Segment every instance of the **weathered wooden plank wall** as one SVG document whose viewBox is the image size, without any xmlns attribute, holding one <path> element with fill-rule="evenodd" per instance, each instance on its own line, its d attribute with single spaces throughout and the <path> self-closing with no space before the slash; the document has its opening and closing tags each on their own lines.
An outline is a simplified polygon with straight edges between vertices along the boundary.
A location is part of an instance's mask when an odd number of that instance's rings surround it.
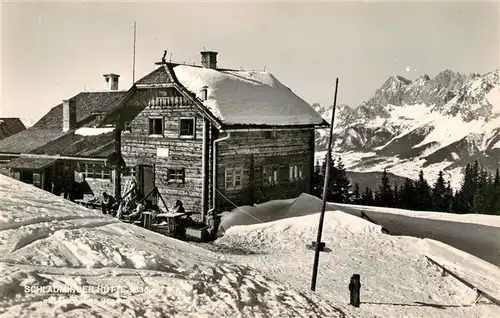
<svg viewBox="0 0 500 318">
<path fill-rule="evenodd" d="M 239 190 L 224 190 L 224 195 L 237 206 L 263 202 L 270 200 L 292 198 L 303 192 L 310 192 L 312 183 L 314 159 L 314 130 L 291 130 L 289 131 L 277 131 L 275 139 L 269 138 L 265 132 L 242 132 L 232 133 L 230 139 L 221 142 L 217 149 L 218 155 L 218 172 L 217 189 L 225 189 L 225 168 L 243 167 L 243 187 Z M 262 181 L 262 170 L 264 165 L 278 165 L 278 184 L 270 186 L 265 186 Z M 303 164 L 303 180 L 289 180 L 289 166 L 294 164 Z M 233 209 L 234 205 L 223 198 L 219 203 L 219 209 Z"/>
<path fill-rule="evenodd" d="M 173 205 L 176 199 L 182 200 L 186 211 L 201 212 L 202 164 L 202 142 L 203 120 L 193 105 L 189 104 L 187 100 L 179 97 L 175 102 L 169 102 L 172 98 L 172 91 L 167 89 L 156 89 L 155 91 L 145 90 L 136 95 L 131 104 L 143 103 L 146 107 L 130 122 L 131 132 L 122 133 L 122 155 L 128 167 L 140 164 L 154 165 L 156 185 L 167 204 Z M 195 139 L 179 139 L 180 117 L 195 117 Z M 164 119 L 163 136 L 149 136 L 149 118 L 153 116 L 160 116 Z M 169 168 L 185 168 L 185 184 L 180 184 L 167 181 L 167 172 Z M 157 156 L 157 148 L 169 148 L 169 154 L 167 158 Z M 161 97 L 170 97 L 163 102 Z"/>
</svg>

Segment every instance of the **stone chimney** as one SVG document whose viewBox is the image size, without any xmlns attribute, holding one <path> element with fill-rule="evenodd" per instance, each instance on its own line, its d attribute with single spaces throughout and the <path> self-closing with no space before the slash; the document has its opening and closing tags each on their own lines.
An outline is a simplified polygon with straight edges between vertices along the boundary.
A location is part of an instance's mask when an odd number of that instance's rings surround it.
<svg viewBox="0 0 500 318">
<path fill-rule="evenodd" d="M 108 90 L 118 90 L 119 79 L 120 75 L 111 73 L 109 74 L 104 74 L 106 86 L 104 87 Z"/>
<path fill-rule="evenodd" d="M 203 66 L 203 67 L 207 68 L 216 69 L 217 67 L 217 52 L 209 51 L 205 51 L 201 52 L 201 58 L 202 56 L 201 62 Z"/>
<path fill-rule="evenodd" d="M 63 132 L 66 132 L 72 129 L 76 128 L 76 104 L 74 100 L 68 99 L 70 100 L 63 100 Z"/>
</svg>

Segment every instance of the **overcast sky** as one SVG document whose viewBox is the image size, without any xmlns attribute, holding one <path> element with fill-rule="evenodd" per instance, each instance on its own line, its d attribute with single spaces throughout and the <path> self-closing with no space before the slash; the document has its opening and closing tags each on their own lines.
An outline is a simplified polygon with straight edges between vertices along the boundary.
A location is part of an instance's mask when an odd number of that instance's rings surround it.
<svg viewBox="0 0 500 318">
<path fill-rule="evenodd" d="M 104 73 L 112 72 L 120 74 L 120 89 L 128 89 L 132 83 L 133 23 L 137 21 L 136 80 L 152 71 L 166 48 L 174 61 L 200 62 L 199 52 L 204 48 L 219 52 L 218 61 L 220 67 L 262 70 L 266 68 L 309 103 L 331 104 L 335 79 L 339 77 L 338 102 L 355 106 L 371 97 L 375 90 L 391 75 L 401 75 L 413 80 L 424 72 L 432 77 L 446 68 L 456 71 L 486 73 L 499 67 L 499 2 L 480 3 L 444 2 L 405 3 L 400 1 L 383 3 L 335 3 L 331 2 L 277 3 L 184 3 L 95 3 L 87 2 L 65 3 L 2 3 L 1 96 L 0 117 L 18 117 L 30 121 L 37 120 L 53 106 L 85 89 L 92 90 L 104 88 Z"/>
</svg>

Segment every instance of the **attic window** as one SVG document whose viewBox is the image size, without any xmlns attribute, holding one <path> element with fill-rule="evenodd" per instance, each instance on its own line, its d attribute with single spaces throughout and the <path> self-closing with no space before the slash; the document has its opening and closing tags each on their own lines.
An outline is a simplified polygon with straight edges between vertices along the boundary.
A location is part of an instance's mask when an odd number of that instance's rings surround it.
<svg viewBox="0 0 500 318">
<path fill-rule="evenodd" d="M 123 131 L 125 132 L 129 132 L 130 134 L 131 130 L 131 123 L 129 121 L 125 121 L 124 124 L 124 125 Z"/>
</svg>

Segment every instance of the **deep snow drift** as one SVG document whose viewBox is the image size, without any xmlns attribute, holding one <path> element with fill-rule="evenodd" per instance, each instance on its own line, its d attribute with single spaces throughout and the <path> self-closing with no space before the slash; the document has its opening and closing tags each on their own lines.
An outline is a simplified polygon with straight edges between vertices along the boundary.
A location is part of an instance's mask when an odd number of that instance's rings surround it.
<svg viewBox="0 0 500 318">
<path fill-rule="evenodd" d="M 71 203 L 44 191 L 0 175 L 0 316 L 5 317 L 92 317 L 276 317 L 342 317 L 341 312 L 330 302 L 307 292 L 298 291 L 288 284 L 281 283 L 268 278 L 262 272 L 245 266 L 223 261 L 215 254 L 186 243 L 162 236 L 133 225 L 122 223 L 114 219 Z"/>
<path fill-rule="evenodd" d="M 309 291 L 313 252 L 304 246 L 315 239 L 318 214 L 313 214 L 317 208 L 307 195 L 298 201 L 288 200 L 288 209 L 282 213 L 288 219 L 260 224 L 228 227 L 225 235 L 212 244 L 201 244 L 214 252 L 148 231 L 76 205 L 31 186 L 0 175 L 0 316 L 5 317 L 139 317 L 424 317 L 500 317 L 499 309 L 483 300 L 472 307 L 475 293 L 450 277 L 442 277 L 439 269 L 426 261 L 424 255 L 431 251 L 430 245 L 419 239 L 386 236 L 380 232 L 380 227 L 339 211 L 329 212 L 326 217 L 323 239 L 330 250 L 321 254 L 316 294 Z M 361 274 L 361 309 L 348 306 L 348 284 L 350 276 L 355 273 Z M 485 269 L 477 263 L 471 263 L 472 272 Z M 453 251 L 448 249 L 445 256 L 445 260 L 452 260 Z M 300 217 L 293 217 L 300 213 L 306 214 Z"/>
<path fill-rule="evenodd" d="M 360 274 L 362 286 L 360 316 L 365 317 L 375 314 L 386 317 L 495 317 L 500 315 L 500 308 L 482 299 L 473 307 L 476 293 L 449 276 L 442 277 L 440 269 L 428 262 L 425 256 L 431 257 L 496 296 L 500 296 L 500 292 L 496 286 L 500 286 L 500 269 L 470 255 L 433 240 L 391 236 L 383 234 L 380 227 L 357 217 L 338 211 L 328 211 L 325 216 L 322 240 L 330 251 L 321 254 L 317 290 L 324 297 L 338 303 L 343 303 L 348 295 L 347 285 L 352 274 Z M 214 251 L 238 251 L 240 255 L 227 255 L 228 260 L 258 268 L 264 268 L 277 279 L 292 282 L 305 289 L 309 289 L 314 252 L 304 247 L 316 238 L 319 214 L 314 212 L 321 209 L 321 200 L 303 193 L 299 198 L 265 203 L 254 207 L 244 207 L 224 215 L 222 222 L 224 235 L 215 242 Z"/>
</svg>

